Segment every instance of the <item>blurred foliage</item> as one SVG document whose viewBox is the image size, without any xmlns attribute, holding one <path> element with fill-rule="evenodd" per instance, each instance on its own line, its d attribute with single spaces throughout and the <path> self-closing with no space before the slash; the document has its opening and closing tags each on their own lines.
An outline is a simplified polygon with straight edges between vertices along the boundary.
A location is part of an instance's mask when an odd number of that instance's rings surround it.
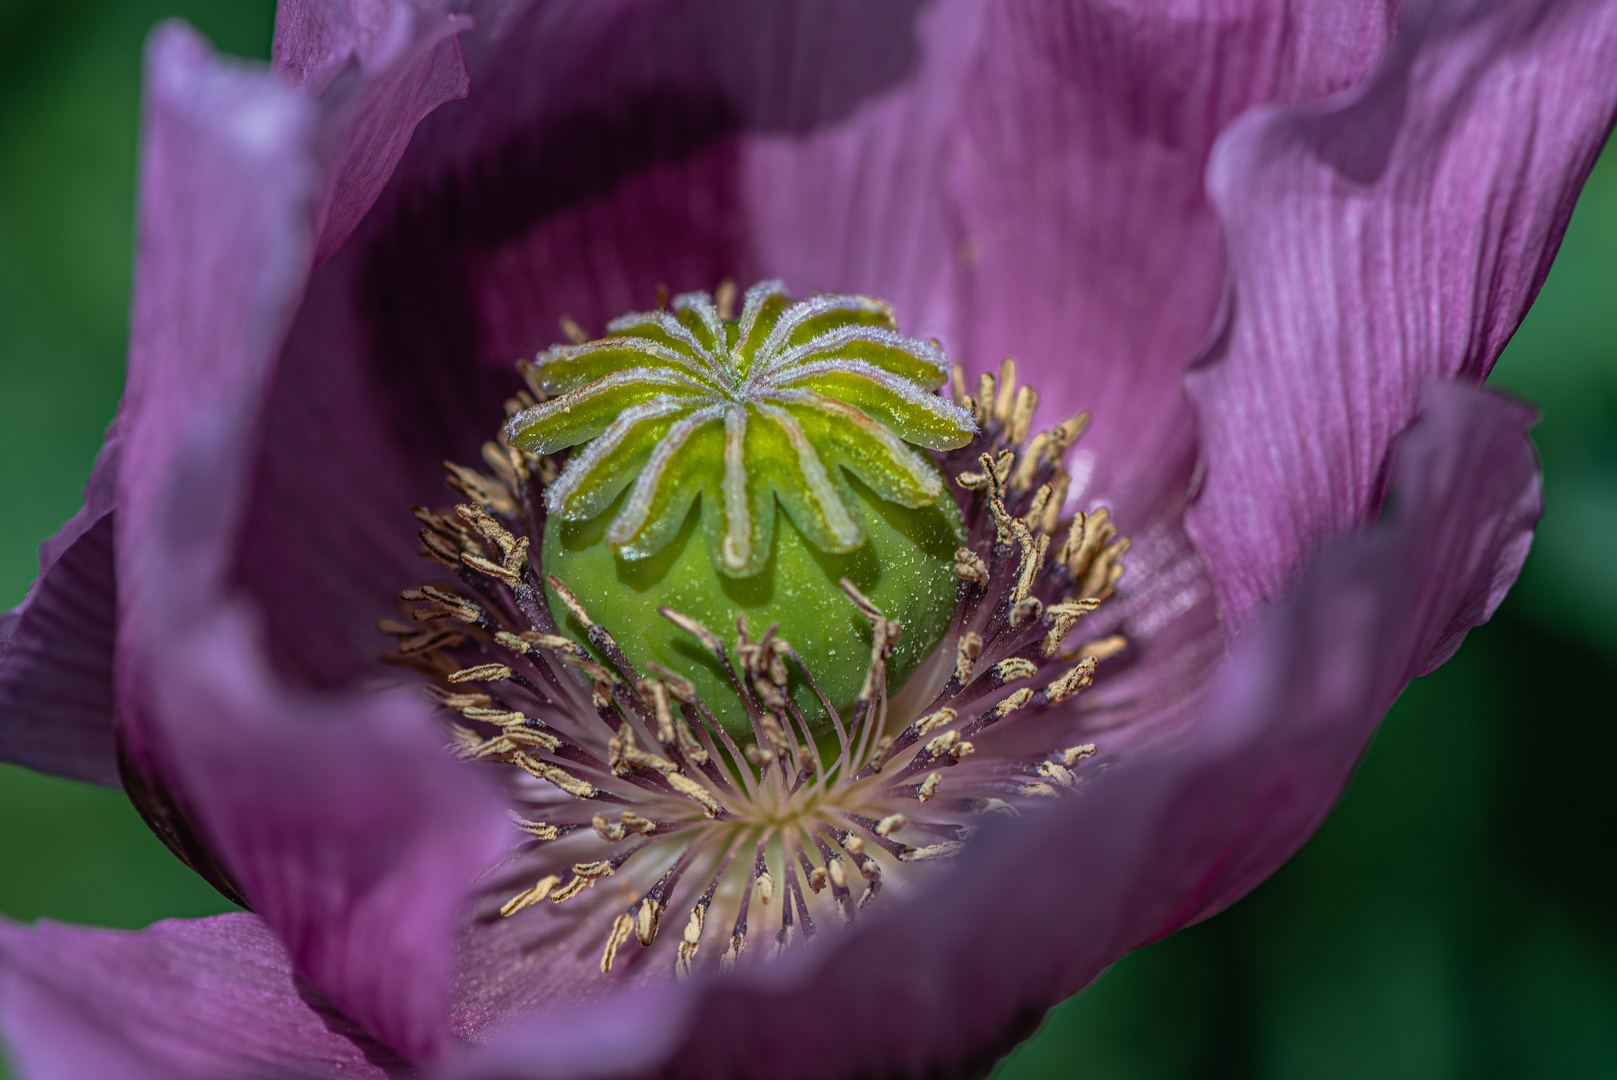
<svg viewBox="0 0 1617 1080">
<path fill-rule="evenodd" d="M 1545 410 L 1536 434 L 1546 462 L 1548 510 L 1523 579 L 1493 622 L 1476 632 L 1449 666 L 1411 686 L 1392 711 L 1340 807 L 1296 858 L 1231 911 L 1124 959 L 1085 993 L 1054 1010 L 1043 1028 L 1002 1065 L 995 1080 L 1270 1078 L 1617 1078 L 1617 819 L 1609 774 L 1617 747 L 1617 389 L 1617 151 L 1597 169 L 1545 291 L 1494 377 Z M 36 545 L 71 514 L 120 389 L 131 250 L 140 43 L 151 24 L 173 14 L 189 19 L 226 53 L 267 57 L 273 12 L 271 0 L 0 0 L 0 506 L 0 608 L 20 600 L 34 574 Z M 118 794 L 0 766 L 0 912 L 124 927 L 224 910 L 226 903 L 165 853 Z"/>
</svg>

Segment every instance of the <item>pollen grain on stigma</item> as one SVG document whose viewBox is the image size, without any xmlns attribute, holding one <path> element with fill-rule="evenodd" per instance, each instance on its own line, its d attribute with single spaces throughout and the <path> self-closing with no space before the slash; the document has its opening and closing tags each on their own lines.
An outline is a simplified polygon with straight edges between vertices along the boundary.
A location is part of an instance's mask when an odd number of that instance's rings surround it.
<svg viewBox="0 0 1617 1080">
<path fill-rule="evenodd" d="M 562 904 L 601 945 L 601 973 L 662 954 L 678 976 L 776 954 L 828 924 L 850 921 L 885 890 L 911 888 L 931 864 L 960 852 L 984 814 L 1012 815 L 1078 784 L 1093 743 L 1026 748 L 1046 732 L 1071 733 L 1072 726 L 1038 722 L 1091 684 L 1097 664 L 1125 647 L 1116 635 L 1065 644 L 1076 625 L 1112 595 L 1127 546 L 1103 509 L 1066 516 L 1063 456 L 1087 424 L 1084 414 L 1028 438 L 1037 397 L 1007 360 L 997 377 L 984 373 L 973 396 L 955 366 L 950 405 L 970 414 L 977 429 L 969 444 L 935 456 L 957 493 L 967 541 L 955 555 L 956 599 L 950 632 L 923 691 L 888 694 L 888 660 L 903 628 L 845 580 L 848 603 L 870 626 L 870 653 L 863 686 L 845 716 L 820 692 L 813 672 L 775 627 L 710 627 L 666 606 L 660 613 L 720 668 L 745 707 L 751 738 L 741 739 L 716 720 L 689 678 L 658 664 L 639 671 L 584 601 L 533 564 L 548 516 L 547 488 L 566 475 L 566 462 L 499 441 L 484 445 L 486 472 L 450 464 L 447 481 L 466 501 L 445 514 L 417 508 L 425 554 L 446 567 L 449 577 L 401 593 L 401 619 L 380 624 L 398 643 L 387 658 L 429 675 L 458 754 L 467 760 L 505 765 L 520 842 L 483 884 L 504 918 L 542 918 Z M 794 677 L 811 687 L 831 723 L 817 732 L 787 689 Z M 543 406 L 545 388 L 531 387 L 507 406 L 513 418 Z M 584 641 L 567 635 L 552 614 L 547 589 L 583 630 Z M 666 912 L 682 921 L 673 934 L 659 933 Z"/>
</svg>

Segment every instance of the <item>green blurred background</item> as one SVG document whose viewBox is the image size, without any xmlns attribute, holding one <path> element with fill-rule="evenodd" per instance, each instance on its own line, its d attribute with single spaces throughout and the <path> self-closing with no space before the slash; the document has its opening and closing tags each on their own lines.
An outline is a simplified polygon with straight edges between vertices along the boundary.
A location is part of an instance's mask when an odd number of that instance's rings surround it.
<svg viewBox="0 0 1617 1080">
<path fill-rule="evenodd" d="M 997 1080 L 1197 1078 L 1617 1078 L 1617 557 L 1617 151 L 1596 170 L 1544 293 L 1494 378 L 1539 405 L 1549 508 L 1523 578 L 1499 614 L 1442 671 L 1413 685 L 1394 708 L 1340 807 L 1298 857 L 1231 911 L 1124 960 L 1087 992 L 1055 1010 L 1044 1028 L 1001 1066 Z M 0 591 L 0 610 L 20 600 L 34 574 L 37 544 L 71 514 L 121 386 L 131 245 L 140 45 L 149 26 L 169 14 L 190 19 L 226 53 L 267 57 L 273 16 L 272 0 L 0 0 Z M 208 915 L 228 905 L 163 851 L 120 795 L 0 765 L 0 912 L 133 928 L 163 917 Z"/>
</svg>

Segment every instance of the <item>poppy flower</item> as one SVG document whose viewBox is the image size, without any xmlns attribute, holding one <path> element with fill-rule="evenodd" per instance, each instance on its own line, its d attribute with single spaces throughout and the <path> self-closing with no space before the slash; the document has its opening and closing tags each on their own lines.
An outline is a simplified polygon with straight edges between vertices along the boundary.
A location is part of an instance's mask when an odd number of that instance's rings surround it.
<svg viewBox="0 0 1617 1080">
<path fill-rule="evenodd" d="M 1541 507 L 1529 408 L 1480 385 L 1534 298 L 1617 107 L 1617 5 L 1597 0 L 1284 5 L 942 0 L 887 5 L 693 0 L 435 3 L 291 0 L 279 10 L 271 71 L 218 58 L 183 25 L 160 27 L 149 45 L 128 387 L 78 514 L 44 549 L 34 590 L 0 625 L 0 755 L 37 769 L 122 786 L 174 852 L 251 911 L 128 932 L 0 922 L 0 1022 L 22 1076 L 477 1076 L 482 1077 L 981 1075 L 1045 1014 L 1126 952 L 1227 907 L 1286 860 L 1328 814 L 1383 713 L 1407 682 L 1445 661 L 1515 581 Z M 990 453 L 958 497 L 982 508 L 983 575 L 1008 591 L 1040 533 L 1101 519 L 1133 540 L 1073 622 L 1122 642 L 1081 655 L 1083 677 L 1040 668 L 1042 698 L 971 755 L 903 739 L 932 715 L 897 715 L 886 752 L 959 760 L 961 776 L 1044 762 L 945 855 L 913 864 L 862 841 L 891 887 L 841 924 L 729 962 L 637 921 L 650 884 L 627 872 L 501 916 L 494 886 L 541 832 L 513 827 L 509 785 L 447 751 L 443 711 L 379 658 L 400 596 L 427 579 L 411 506 L 442 507 L 443 461 L 475 469 L 524 388 L 514 365 L 679 294 L 778 279 L 795 289 L 880 298 L 900 328 L 963 367 L 952 417 L 1066 484 L 1039 504 Z M 428 533 L 500 588 L 530 587 L 496 492 L 486 472 L 457 472 L 465 515 L 425 511 Z M 797 911 L 839 901 L 823 851 L 766 868 Z M 1055 630 L 1036 581 L 1006 606 L 1006 624 Z M 619 844 L 648 817 L 603 818 L 569 836 Z M 408 599 L 444 627 L 458 593 Z M 783 779 L 813 738 L 764 754 Z M 1070 455 L 1065 420 L 1083 410 L 1093 419 Z M 511 651 L 579 648 L 512 633 Z M 907 826 L 888 817 L 857 827 L 886 840 Z M 553 761 L 509 742 L 491 756 Z M 693 911 L 694 879 L 665 907 Z M 967 557 L 955 571 L 968 594 L 979 568 Z"/>
</svg>

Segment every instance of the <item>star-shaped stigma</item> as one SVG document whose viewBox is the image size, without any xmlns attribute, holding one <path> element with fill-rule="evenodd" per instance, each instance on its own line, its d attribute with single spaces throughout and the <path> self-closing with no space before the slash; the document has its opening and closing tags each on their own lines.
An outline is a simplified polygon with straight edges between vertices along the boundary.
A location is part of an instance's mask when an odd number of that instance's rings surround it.
<svg viewBox="0 0 1617 1080">
<path fill-rule="evenodd" d="M 977 429 L 970 411 L 934 393 L 947 380 L 947 360 L 938 344 L 900 335 L 887 304 L 866 297 L 826 293 L 794 302 L 778 280 L 749 287 L 738 319 L 727 319 L 707 292 L 680 294 L 668 310 L 629 314 L 611 322 L 603 339 L 546 349 L 527 370 L 531 386 L 545 399 L 513 416 L 504 431 L 511 446 L 540 455 L 579 445 L 547 492 L 547 511 L 566 521 L 589 521 L 628 493 L 606 531 L 607 542 L 626 559 L 648 558 L 676 535 L 698 495 L 721 512 L 703 514 L 714 564 L 731 577 L 746 577 L 763 569 L 771 549 L 776 499 L 805 537 L 822 551 L 844 554 L 865 543 L 865 525 L 843 470 L 883 499 L 909 507 L 929 506 L 945 491 L 937 466 L 915 447 L 939 451 L 965 446 Z"/>
</svg>

